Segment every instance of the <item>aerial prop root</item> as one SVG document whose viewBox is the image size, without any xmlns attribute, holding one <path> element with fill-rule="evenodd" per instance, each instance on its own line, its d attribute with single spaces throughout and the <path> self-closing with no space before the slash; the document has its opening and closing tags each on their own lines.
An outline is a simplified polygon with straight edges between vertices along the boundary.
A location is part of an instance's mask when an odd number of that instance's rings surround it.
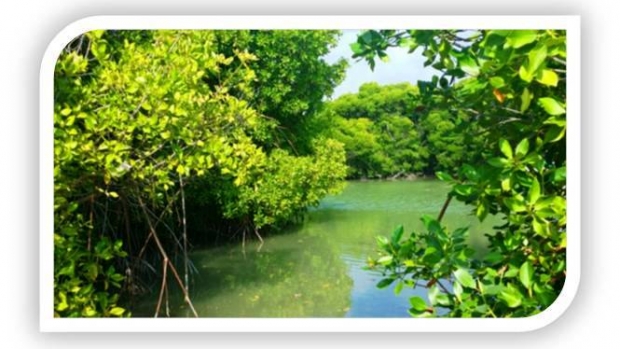
<svg viewBox="0 0 620 349">
<path fill-rule="evenodd" d="M 199 317 L 192 303 L 187 289 L 181 279 L 176 269 L 170 260 L 158 237 L 157 233 L 154 228 L 142 199 L 138 196 L 139 203 L 144 213 L 150 232 L 149 236 L 153 239 L 163 259 L 163 278 L 157 307 L 155 316 L 158 315 L 162 300 L 164 291 L 167 286 L 166 282 L 167 276 L 167 272 L 168 266 L 183 293 L 185 302 L 187 303 L 195 317 Z"/>
</svg>

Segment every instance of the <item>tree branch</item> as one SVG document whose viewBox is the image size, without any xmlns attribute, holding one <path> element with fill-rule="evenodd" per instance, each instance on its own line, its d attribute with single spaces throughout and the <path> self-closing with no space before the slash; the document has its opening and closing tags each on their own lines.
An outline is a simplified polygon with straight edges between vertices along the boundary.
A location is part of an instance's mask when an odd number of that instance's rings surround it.
<svg viewBox="0 0 620 349">
<path fill-rule="evenodd" d="M 446 210 L 450 203 L 452 198 L 452 194 L 448 194 L 446 199 L 444 203 L 437 219 L 438 222 L 441 222 Z"/>
</svg>

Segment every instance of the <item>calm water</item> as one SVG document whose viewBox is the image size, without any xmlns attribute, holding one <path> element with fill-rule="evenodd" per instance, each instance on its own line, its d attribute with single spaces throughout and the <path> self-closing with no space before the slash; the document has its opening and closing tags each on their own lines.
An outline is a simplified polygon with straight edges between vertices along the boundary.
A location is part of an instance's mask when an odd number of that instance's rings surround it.
<svg viewBox="0 0 620 349">
<path fill-rule="evenodd" d="M 440 182 L 432 180 L 413 181 L 349 182 L 342 195 L 325 198 L 317 208 L 312 209 L 304 223 L 286 234 L 268 237 L 259 252 L 257 243 L 246 243 L 245 254 L 240 245 L 234 245 L 198 251 L 192 254 L 192 259 L 199 272 L 190 288 L 193 303 L 200 316 L 207 317 L 408 317 L 408 298 L 414 294 L 425 296 L 422 291 L 404 289 L 397 297 L 391 288 L 378 290 L 375 285 L 382 278 L 379 274 L 362 270 L 368 256 L 377 256 L 376 235 L 388 236 L 397 225 L 403 224 L 407 233 L 423 228 L 419 218 L 422 214 L 437 215 L 445 199 L 448 187 Z M 481 226 L 470 213 L 470 208 L 453 201 L 442 220 L 450 229 L 465 226 L 471 226 L 470 243 L 479 253 L 484 253 L 485 240 L 484 233 L 489 233 L 493 222 L 486 222 Z M 191 316 L 187 308 L 175 299 L 182 298 L 171 294 L 171 316 Z M 156 301 L 151 298 L 134 310 L 134 316 L 152 316 Z"/>
</svg>

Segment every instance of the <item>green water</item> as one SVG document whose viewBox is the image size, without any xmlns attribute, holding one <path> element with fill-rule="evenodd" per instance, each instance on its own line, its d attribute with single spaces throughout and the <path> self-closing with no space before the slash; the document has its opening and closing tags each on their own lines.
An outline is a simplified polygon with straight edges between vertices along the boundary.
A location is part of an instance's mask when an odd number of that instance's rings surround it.
<svg viewBox="0 0 620 349">
<path fill-rule="evenodd" d="M 423 214 L 436 216 L 445 200 L 448 187 L 440 182 L 432 180 L 412 181 L 349 182 L 341 195 L 325 198 L 318 207 L 311 210 L 303 224 L 284 234 L 267 237 L 261 247 L 256 243 L 247 243 L 244 251 L 240 244 L 196 251 L 191 257 L 199 272 L 190 288 L 193 303 L 199 315 L 205 317 L 407 317 L 408 299 L 413 294 L 424 295 L 422 290 L 404 290 L 398 297 L 389 289 L 377 289 L 375 285 L 382 278 L 379 274 L 362 270 L 368 256 L 376 256 L 376 235 L 388 236 L 397 225 L 403 224 L 407 232 L 423 228 L 419 218 Z M 471 226 L 470 245 L 480 253 L 484 253 L 485 240 L 484 233 L 489 233 L 493 222 L 487 221 L 481 226 L 470 213 L 471 208 L 453 200 L 442 221 L 450 228 Z M 177 300 L 182 298 L 171 293 L 170 315 L 175 316 L 190 316 L 187 307 Z M 150 298 L 134 310 L 134 316 L 152 316 L 156 301 Z"/>
</svg>

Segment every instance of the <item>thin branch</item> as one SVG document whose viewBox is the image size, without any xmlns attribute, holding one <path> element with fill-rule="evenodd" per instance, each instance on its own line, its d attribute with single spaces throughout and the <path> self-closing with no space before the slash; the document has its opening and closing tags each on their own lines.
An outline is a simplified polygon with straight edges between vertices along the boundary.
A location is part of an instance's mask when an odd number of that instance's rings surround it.
<svg viewBox="0 0 620 349">
<path fill-rule="evenodd" d="M 166 283 L 165 290 L 165 299 L 166 311 L 166 315 L 169 319 L 170 315 L 169 296 L 168 290 L 168 286 Z"/>
<path fill-rule="evenodd" d="M 264 243 L 264 242 L 261 236 L 258 231 L 258 229 L 255 225 L 254 230 L 255 234 L 258 238 L 260 240 L 260 244 L 257 249 L 257 251 L 258 253 L 261 249 Z"/>
<path fill-rule="evenodd" d="M 94 211 L 94 196 L 91 195 L 90 198 L 90 218 L 89 216 L 90 222 L 90 229 L 88 229 L 87 246 L 87 251 L 91 253 L 92 228 L 93 230 L 94 224 L 94 219 L 93 215 Z"/>
<path fill-rule="evenodd" d="M 480 112 L 477 111 L 471 108 L 466 108 L 468 109 L 463 109 L 463 110 L 471 113 L 475 115 L 480 115 Z"/>
<path fill-rule="evenodd" d="M 157 305 L 156 308 L 154 317 L 158 317 L 160 310 L 163 298 L 166 285 L 167 275 L 167 271 L 168 261 L 166 257 L 163 262 L 163 274 L 161 287 Z"/>
<path fill-rule="evenodd" d="M 174 200 L 170 200 L 170 201 L 166 207 L 162 210 L 162 212 L 155 222 L 153 227 L 156 228 L 163 219 L 163 217 L 168 208 L 171 206 L 174 201 Z M 146 247 L 148 243 L 152 237 L 152 233 L 149 233 L 138 255 L 138 259 L 141 259 L 142 255 L 145 251 Z M 180 191 L 176 191 L 178 192 L 173 195 L 173 199 L 178 195 L 179 195 Z M 150 210 L 146 209 L 153 215 L 151 216 L 155 217 L 154 213 L 150 212 Z M 175 239 L 176 241 L 176 237 L 175 235 Z M 145 209 L 144 206 L 143 209 Z"/>
<path fill-rule="evenodd" d="M 522 121 L 524 121 L 523 120 L 519 118 L 512 117 L 503 120 L 485 129 L 481 130 L 473 135 L 475 137 L 488 132 L 492 129 L 502 125 L 505 124 L 513 122 Z"/>
<path fill-rule="evenodd" d="M 180 188 L 181 193 L 182 213 L 183 237 L 184 269 L 184 273 L 185 288 L 189 291 L 189 287 L 188 264 L 188 241 L 187 234 L 186 211 L 183 176 L 179 174 Z"/>
<path fill-rule="evenodd" d="M 500 109 L 502 109 L 506 111 L 511 112 L 511 113 L 519 115 L 523 115 L 523 113 L 521 111 L 506 107 L 500 107 Z"/>
<path fill-rule="evenodd" d="M 436 282 L 443 291 L 447 294 L 451 294 L 447 289 L 441 282 L 438 278 Z"/>
<path fill-rule="evenodd" d="M 247 228 L 242 228 L 242 253 L 245 260 L 246 256 L 245 245 L 246 237 L 246 232 Z"/>
<path fill-rule="evenodd" d="M 149 215 L 143 202 L 140 196 L 137 196 L 140 205 L 143 211 L 153 239 L 159 251 L 163 258 L 164 264 L 168 265 L 173 275 L 177 281 L 184 295 L 184 300 L 189 306 L 193 313 L 195 317 L 199 317 L 191 301 L 187 290 L 184 286 L 174 266 L 170 261 L 166 252 L 161 243 L 149 217 Z"/>
<path fill-rule="evenodd" d="M 180 190 L 173 195 L 173 197 L 162 211 L 158 218 L 154 212 L 150 211 L 147 207 L 146 209 L 151 216 L 156 219 L 154 226 L 155 229 L 161 223 L 164 227 L 166 229 L 170 232 L 175 241 L 178 246 L 182 249 L 182 245 L 180 240 L 178 239 L 173 230 L 170 226 L 163 221 L 163 217 L 168 209 L 171 207 L 174 202 L 174 198 L 180 194 Z M 151 236 L 149 235 L 146 240 L 138 257 L 141 258 L 142 254 L 143 253 L 148 242 Z"/>
<path fill-rule="evenodd" d="M 563 60 L 557 57 L 552 57 L 552 61 L 553 59 L 554 61 L 559 63 L 565 66 L 566 66 L 566 61 Z"/>
<path fill-rule="evenodd" d="M 444 203 L 437 219 L 438 222 L 441 222 L 446 210 L 450 203 L 452 198 L 452 194 L 448 194 L 446 199 Z"/>
<path fill-rule="evenodd" d="M 147 95 L 145 92 L 141 100 L 130 116 L 130 119 L 134 119 L 134 118 L 142 106 L 145 101 L 146 101 Z"/>
</svg>

